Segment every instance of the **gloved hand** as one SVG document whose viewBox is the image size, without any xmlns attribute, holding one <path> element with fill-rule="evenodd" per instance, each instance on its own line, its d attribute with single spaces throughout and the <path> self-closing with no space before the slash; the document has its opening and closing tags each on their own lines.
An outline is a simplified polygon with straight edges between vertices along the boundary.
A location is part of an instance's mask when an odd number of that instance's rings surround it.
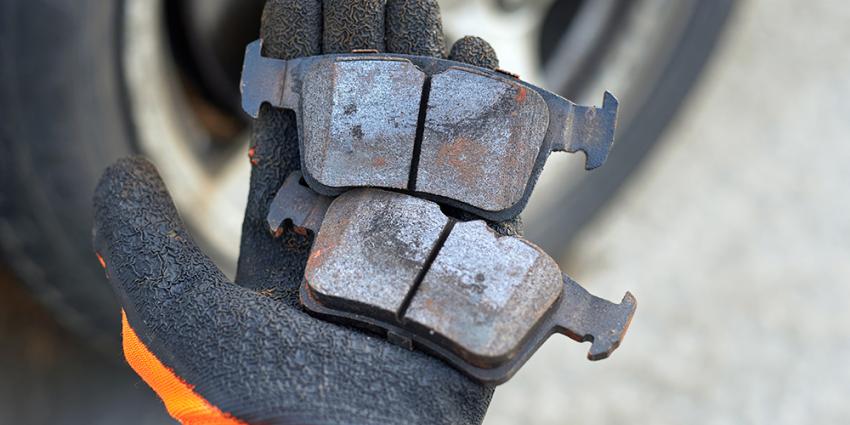
<svg viewBox="0 0 850 425">
<path fill-rule="evenodd" d="M 123 347 L 128 364 L 160 395 L 171 415 L 185 424 L 390 424 L 480 424 L 494 389 L 475 383 L 436 358 L 402 348 L 357 330 L 315 319 L 300 309 L 296 299 L 312 237 L 289 232 L 277 239 L 270 235 L 264 221 L 269 203 L 286 176 L 300 166 L 295 121 L 292 112 L 263 108 L 253 134 L 251 188 L 244 223 L 236 283 L 230 283 L 191 239 L 154 167 L 143 159 L 125 159 L 107 169 L 95 193 L 94 246 L 123 307 Z M 444 45 L 438 8 L 434 0 L 387 0 L 324 0 L 271 0 L 264 11 L 261 31 L 266 56 L 282 58 L 364 49 L 424 55 L 444 56 Z M 489 45 L 477 38 L 466 38 L 454 45 L 450 58 L 494 68 L 498 61 Z"/>
</svg>

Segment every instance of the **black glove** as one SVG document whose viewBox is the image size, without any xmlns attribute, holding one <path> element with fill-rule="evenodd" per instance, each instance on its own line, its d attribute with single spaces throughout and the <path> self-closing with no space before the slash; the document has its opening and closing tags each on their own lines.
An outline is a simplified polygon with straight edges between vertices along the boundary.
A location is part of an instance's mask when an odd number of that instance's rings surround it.
<svg viewBox="0 0 850 425">
<path fill-rule="evenodd" d="M 268 206 L 285 177 L 300 166 L 294 113 L 264 107 L 255 126 L 253 138 L 251 188 L 244 223 L 236 284 L 231 283 L 192 241 L 154 167 L 143 159 L 125 159 L 107 169 L 95 193 L 94 246 L 124 309 L 123 334 L 125 356 L 132 367 L 153 387 L 173 416 L 184 423 L 343 424 L 474 424 L 481 423 L 494 389 L 472 381 L 436 358 L 396 346 L 357 330 L 315 319 L 300 309 L 296 296 L 312 239 L 289 231 L 274 239 L 265 222 Z M 444 45 L 437 1 L 431 0 L 324 0 L 272 0 L 266 5 L 261 28 L 265 56 L 284 58 L 365 49 L 443 57 Z M 449 58 L 488 67 L 498 65 L 493 49 L 480 39 L 468 37 L 456 43 Z"/>
</svg>

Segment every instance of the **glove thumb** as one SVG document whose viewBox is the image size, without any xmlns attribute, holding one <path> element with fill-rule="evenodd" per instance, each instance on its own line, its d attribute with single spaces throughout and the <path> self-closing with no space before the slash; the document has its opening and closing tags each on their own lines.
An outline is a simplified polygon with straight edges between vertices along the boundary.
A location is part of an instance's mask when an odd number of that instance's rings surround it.
<svg viewBox="0 0 850 425">
<path fill-rule="evenodd" d="M 203 295 L 227 293 L 225 276 L 197 247 L 186 230 L 166 189 L 152 164 L 142 158 L 128 158 L 120 161 L 106 170 L 96 189 L 94 200 L 95 212 L 93 236 L 96 253 L 122 305 L 122 334 L 124 354 L 129 364 L 159 395 L 171 415 L 185 424 L 215 423 L 232 425 L 244 423 L 223 412 L 195 391 L 195 385 L 187 383 L 182 376 L 186 372 L 195 377 L 179 360 L 186 356 L 174 356 L 175 352 L 185 354 L 185 349 L 169 340 L 172 334 L 200 350 L 200 344 L 183 336 L 198 333 L 190 331 L 201 327 L 193 312 L 211 304 Z"/>
<path fill-rule="evenodd" d="M 187 231 L 167 191 L 154 166 L 144 158 L 134 157 L 120 160 L 106 170 L 95 191 L 93 241 L 95 250 L 122 304 L 133 307 L 133 313 L 145 316 L 149 314 L 160 315 L 188 293 L 227 283 L 226 277 L 196 245 Z"/>
</svg>

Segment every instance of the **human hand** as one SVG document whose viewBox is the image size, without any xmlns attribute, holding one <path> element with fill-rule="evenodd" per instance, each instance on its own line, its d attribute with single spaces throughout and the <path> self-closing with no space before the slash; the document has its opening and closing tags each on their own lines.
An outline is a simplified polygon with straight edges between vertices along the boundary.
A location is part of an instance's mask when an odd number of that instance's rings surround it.
<svg viewBox="0 0 850 425">
<path fill-rule="evenodd" d="M 154 167 L 143 159 L 122 160 L 106 171 L 95 193 L 94 244 L 123 307 L 123 336 L 125 355 L 131 366 L 155 389 L 173 416 L 184 423 L 418 424 L 480 424 L 493 391 L 476 383 L 435 358 L 394 345 L 365 333 L 310 317 L 299 307 L 296 296 L 313 236 L 287 232 L 277 239 L 270 234 L 265 219 L 269 204 L 286 176 L 300 166 L 294 113 L 264 107 L 255 125 L 250 196 L 245 216 L 236 284 L 230 282 L 192 241 Z M 266 56 L 284 58 L 365 49 L 421 55 L 444 56 L 444 44 L 437 4 L 432 0 L 325 0 L 271 0 L 265 8 L 261 31 Z M 492 68 L 498 64 L 491 47 L 478 38 L 465 38 L 455 45 L 449 58 Z"/>
</svg>

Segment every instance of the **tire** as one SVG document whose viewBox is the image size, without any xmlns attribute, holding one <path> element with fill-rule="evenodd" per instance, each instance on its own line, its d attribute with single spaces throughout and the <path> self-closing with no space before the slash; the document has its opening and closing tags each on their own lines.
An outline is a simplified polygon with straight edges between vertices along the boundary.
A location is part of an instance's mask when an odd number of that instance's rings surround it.
<svg viewBox="0 0 850 425">
<path fill-rule="evenodd" d="M 649 87 L 641 101 L 622 107 L 617 132 L 617 139 L 605 166 L 579 177 L 577 182 L 559 193 L 557 198 L 550 201 L 542 214 L 536 214 L 526 230 L 525 236 L 553 255 L 566 254 L 572 241 L 608 202 L 614 197 L 653 149 L 689 92 L 698 80 L 702 70 L 706 64 L 728 18 L 733 11 L 734 2 L 730 0 L 710 0 L 681 2 L 688 5 L 683 28 L 666 57 L 647 59 L 658 61 L 659 66 L 646 76 L 641 77 L 639 85 Z M 600 73 L 606 65 L 603 60 L 595 64 L 588 74 Z"/>
<path fill-rule="evenodd" d="M 0 28 L 0 117 L 1 170 L 0 192 L 0 241 L 6 261 L 31 292 L 57 316 L 60 322 L 104 351 L 117 353 L 118 321 L 119 315 L 115 301 L 91 248 L 92 192 L 104 168 L 118 158 L 133 153 L 133 129 L 129 121 L 121 79 L 118 38 L 119 3 L 96 0 L 66 0 L 42 1 L 13 0 L 2 2 L 0 16 L 4 21 Z"/>
</svg>

